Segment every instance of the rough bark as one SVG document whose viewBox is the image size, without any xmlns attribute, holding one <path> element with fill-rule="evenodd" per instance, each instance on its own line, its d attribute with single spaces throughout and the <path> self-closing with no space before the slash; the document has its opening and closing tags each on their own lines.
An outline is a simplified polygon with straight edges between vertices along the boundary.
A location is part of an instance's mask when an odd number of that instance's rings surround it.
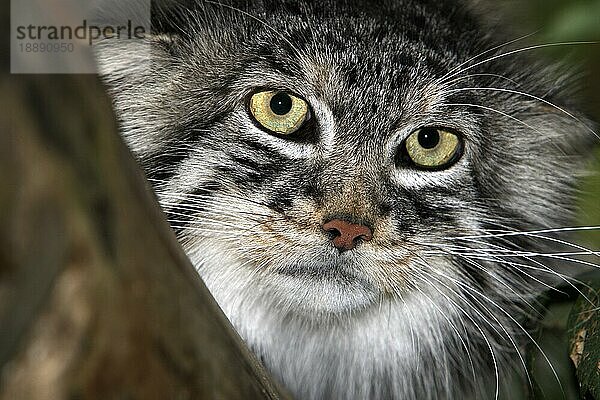
<svg viewBox="0 0 600 400">
<path fill-rule="evenodd" d="M 14 76 L 3 76 L 1 88 L 0 165 L 0 399 L 278 399 L 284 397 L 232 328 L 178 245 L 135 162 L 118 137 L 111 108 L 101 85 L 94 76 Z"/>
</svg>

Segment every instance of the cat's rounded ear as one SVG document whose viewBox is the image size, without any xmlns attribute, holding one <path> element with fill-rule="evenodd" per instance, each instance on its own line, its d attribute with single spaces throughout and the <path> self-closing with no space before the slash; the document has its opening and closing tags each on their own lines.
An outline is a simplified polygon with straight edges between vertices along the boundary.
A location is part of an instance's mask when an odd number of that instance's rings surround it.
<svg viewBox="0 0 600 400">
<path fill-rule="evenodd" d="M 176 53 L 177 44 L 179 39 L 175 36 L 162 34 L 157 35 L 151 34 L 141 40 L 131 41 L 106 41 L 99 43 L 94 46 L 94 53 L 99 74 L 105 80 L 111 80 L 127 78 L 135 75 L 142 76 L 150 69 L 166 63 L 169 57 L 173 57 Z"/>
<path fill-rule="evenodd" d="M 149 69 L 155 69 L 166 65 L 178 56 L 186 35 L 190 35 L 189 23 L 189 16 L 194 2 L 157 0 L 153 1 L 150 8 L 150 0 L 133 0 L 141 5 L 135 8 L 130 7 L 131 12 L 146 13 L 142 16 L 135 14 L 135 19 L 145 21 L 145 28 L 143 34 L 127 40 L 115 39 L 100 40 L 93 46 L 99 73 L 107 83 L 116 80 L 131 80 L 135 76 L 140 77 L 146 75 Z M 99 14 L 98 20 L 102 22 L 114 19 L 115 12 L 106 7 Z"/>
</svg>

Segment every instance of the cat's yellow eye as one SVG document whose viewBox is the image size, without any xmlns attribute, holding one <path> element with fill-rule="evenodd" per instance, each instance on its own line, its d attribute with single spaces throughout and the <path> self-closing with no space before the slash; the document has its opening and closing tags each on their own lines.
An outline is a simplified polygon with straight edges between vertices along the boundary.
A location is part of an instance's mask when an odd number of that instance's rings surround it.
<svg viewBox="0 0 600 400">
<path fill-rule="evenodd" d="M 427 127 L 419 129 L 410 134 L 405 143 L 407 154 L 415 165 L 419 167 L 433 169 L 438 169 L 446 167 L 455 162 L 458 158 L 462 149 L 461 139 L 456 134 L 440 128 Z"/>
<path fill-rule="evenodd" d="M 250 99 L 249 106 L 250 112 L 255 120 L 263 127 L 267 130 L 282 135 L 289 135 L 297 131 L 308 118 L 309 114 L 308 104 L 303 100 L 297 97 L 282 91 L 264 91 L 253 94 Z"/>
</svg>

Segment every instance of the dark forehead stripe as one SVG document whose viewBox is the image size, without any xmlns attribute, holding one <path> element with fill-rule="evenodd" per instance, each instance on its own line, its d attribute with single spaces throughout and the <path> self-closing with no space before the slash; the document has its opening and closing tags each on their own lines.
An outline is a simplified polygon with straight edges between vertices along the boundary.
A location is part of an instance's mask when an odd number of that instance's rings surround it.
<svg viewBox="0 0 600 400">
<path fill-rule="evenodd" d="M 258 16 L 262 22 L 250 19 L 246 22 L 257 27 L 260 34 L 254 38 L 259 44 L 258 54 L 270 59 L 274 63 L 283 63 L 285 53 L 291 60 L 299 56 L 297 50 L 307 54 L 327 48 L 335 50 L 339 56 L 355 54 L 363 50 L 379 58 L 385 53 L 392 55 L 400 53 L 402 58 L 409 58 L 408 53 L 402 51 L 408 44 L 412 53 L 418 46 L 422 52 L 430 52 L 423 60 L 430 68 L 439 68 L 447 63 L 448 55 L 473 52 L 468 43 L 479 40 L 468 34 L 477 30 L 472 21 L 467 17 L 459 4 L 449 4 L 426 0 L 407 8 L 403 2 L 337 1 L 312 2 L 308 1 L 262 1 L 260 5 L 246 4 L 243 9 Z M 414 65 L 414 60 L 388 59 L 388 63 L 395 67 Z M 380 65 L 375 70 L 385 71 L 385 66 Z M 252 44 L 253 38 L 249 36 L 248 41 Z M 279 50 L 280 54 L 276 54 L 275 49 Z M 432 57 L 433 52 L 439 57 Z"/>
<path fill-rule="evenodd" d="M 398 89 L 407 78 L 409 70 L 416 65 L 416 59 L 410 54 L 403 51 L 399 51 L 388 58 L 378 59 L 367 59 L 363 62 L 342 62 L 339 68 L 342 75 L 349 86 L 354 87 L 364 85 L 364 77 L 378 77 L 382 82 L 389 81 L 392 89 Z"/>
</svg>

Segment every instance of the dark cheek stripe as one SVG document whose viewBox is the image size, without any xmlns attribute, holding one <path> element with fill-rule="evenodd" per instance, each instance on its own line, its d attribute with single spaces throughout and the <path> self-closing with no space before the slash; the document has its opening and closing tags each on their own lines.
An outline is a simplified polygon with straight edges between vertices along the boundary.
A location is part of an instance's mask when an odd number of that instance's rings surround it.
<svg viewBox="0 0 600 400">
<path fill-rule="evenodd" d="M 189 152 L 181 151 L 175 151 L 177 152 L 162 153 L 142 160 L 142 166 L 146 173 L 148 179 L 156 181 L 167 181 L 173 178 L 177 173 L 180 166 L 189 156 Z"/>
<path fill-rule="evenodd" d="M 209 130 L 226 116 L 227 112 L 221 112 L 215 114 L 203 121 L 198 121 L 194 120 L 187 123 L 183 123 L 176 126 L 163 134 L 166 138 L 159 149 L 153 153 L 144 155 L 141 162 L 148 178 L 158 180 L 168 180 L 173 178 L 181 165 L 190 155 L 195 148 L 201 147 L 204 138 L 208 144 L 215 141 L 204 137 L 201 133 Z"/>
<path fill-rule="evenodd" d="M 181 235 L 195 218 L 197 218 L 198 213 L 208 210 L 205 206 L 201 204 L 204 200 L 208 200 L 219 191 L 222 190 L 222 185 L 216 181 L 208 181 L 188 193 L 183 195 L 183 199 L 177 201 L 177 205 L 185 206 L 186 205 L 192 205 L 191 209 L 186 206 L 182 209 L 176 206 L 172 206 L 164 209 L 167 219 L 171 224 L 177 236 L 180 237 Z"/>
</svg>

